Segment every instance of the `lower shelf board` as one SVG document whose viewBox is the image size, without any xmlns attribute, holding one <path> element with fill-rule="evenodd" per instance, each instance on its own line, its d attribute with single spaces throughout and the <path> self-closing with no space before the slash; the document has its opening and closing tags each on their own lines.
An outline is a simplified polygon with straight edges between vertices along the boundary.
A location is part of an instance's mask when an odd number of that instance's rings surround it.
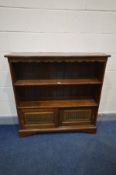
<svg viewBox="0 0 116 175">
<path fill-rule="evenodd" d="M 49 79 L 45 80 L 47 79 L 41 80 L 18 80 L 13 84 L 16 86 L 41 86 L 45 85 L 43 86 L 54 85 L 80 85 L 85 84 L 83 85 L 88 84 L 101 84 L 101 80 L 100 82 L 99 79 L 93 78 L 84 78 L 86 79 L 82 78 L 84 79 Z"/>
<path fill-rule="evenodd" d="M 96 133 L 96 127 L 95 125 L 91 125 L 87 126 L 88 125 L 84 125 L 80 126 L 77 127 L 76 125 L 76 127 L 72 126 L 74 127 L 68 126 L 62 126 L 55 128 L 51 128 L 37 129 L 33 128 L 35 129 L 20 129 L 19 131 L 19 135 L 21 136 L 25 136 L 37 133 L 52 132 L 71 132 L 78 131 L 83 132 Z"/>
<path fill-rule="evenodd" d="M 97 102 L 93 99 L 81 99 L 75 100 L 69 99 L 67 100 L 51 100 L 35 101 L 23 101 L 19 102 L 18 107 L 19 108 L 52 108 L 50 107 L 54 108 L 61 107 L 59 108 L 66 107 L 94 107 L 98 106 Z"/>
</svg>

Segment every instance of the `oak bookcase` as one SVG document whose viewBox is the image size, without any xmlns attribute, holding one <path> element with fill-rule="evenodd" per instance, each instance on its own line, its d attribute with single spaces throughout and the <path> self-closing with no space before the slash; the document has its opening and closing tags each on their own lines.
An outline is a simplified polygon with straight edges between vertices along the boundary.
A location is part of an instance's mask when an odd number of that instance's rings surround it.
<svg viewBox="0 0 116 175">
<path fill-rule="evenodd" d="M 34 133 L 41 132 L 82 131 L 94 133 L 96 132 L 96 122 L 100 100 L 101 91 L 103 83 L 104 75 L 107 59 L 110 55 L 103 54 L 99 53 L 12 53 L 4 56 L 8 58 L 10 69 L 15 97 L 17 110 L 19 121 L 20 127 L 19 132 L 20 136 L 25 136 Z"/>
</svg>

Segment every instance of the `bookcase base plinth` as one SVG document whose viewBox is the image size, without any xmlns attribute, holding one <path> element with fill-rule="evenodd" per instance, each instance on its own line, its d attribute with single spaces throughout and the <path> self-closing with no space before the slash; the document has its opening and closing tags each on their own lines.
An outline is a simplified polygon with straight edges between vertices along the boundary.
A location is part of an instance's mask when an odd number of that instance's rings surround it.
<svg viewBox="0 0 116 175">
<path fill-rule="evenodd" d="M 42 133 L 46 132 L 50 133 L 55 132 L 77 132 L 75 131 L 84 132 L 91 133 L 95 134 L 96 132 L 96 127 L 95 125 L 92 125 L 88 126 L 83 126 L 73 127 L 75 126 L 71 127 L 65 127 L 63 126 L 55 128 L 50 128 L 44 129 L 46 128 L 42 129 L 21 129 L 19 130 L 19 134 L 22 138 L 23 137 L 37 133 Z"/>
</svg>

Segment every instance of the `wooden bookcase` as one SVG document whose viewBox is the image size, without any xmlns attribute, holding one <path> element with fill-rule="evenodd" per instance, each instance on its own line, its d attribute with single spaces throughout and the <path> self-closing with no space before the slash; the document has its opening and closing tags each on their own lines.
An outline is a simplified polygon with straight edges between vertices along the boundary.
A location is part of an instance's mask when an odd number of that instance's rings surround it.
<svg viewBox="0 0 116 175">
<path fill-rule="evenodd" d="M 45 132 L 68 131 L 84 131 L 94 133 L 96 132 L 96 122 L 100 100 L 101 90 L 102 88 L 104 75 L 107 59 L 109 55 L 98 53 L 85 54 L 79 53 L 13 53 L 4 56 L 8 58 L 11 74 L 17 109 L 20 127 L 19 134 L 23 136 L 38 132 Z"/>
</svg>

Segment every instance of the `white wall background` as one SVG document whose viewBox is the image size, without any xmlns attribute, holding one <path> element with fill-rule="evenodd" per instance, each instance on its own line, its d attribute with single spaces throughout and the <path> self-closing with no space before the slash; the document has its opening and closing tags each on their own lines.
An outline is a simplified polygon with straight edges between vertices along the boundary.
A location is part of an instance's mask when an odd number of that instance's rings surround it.
<svg viewBox="0 0 116 175">
<path fill-rule="evenodd" d="M 112 55 L 108 62 L 106 71 L 105 80 L 102 93 L 102 97 L 100 106 L 99 113 L 116 113 L 116 0 L 0 0 L 0 117 L 16 116 L 16 112 L 13 93 L 7 59 L 3 57 L 5 53 L 14 52 L 27 51 L 38 52 L 40 51 L 47 52 L 51 51 L 56 52 L 104 52 Z"/>
</svg>

